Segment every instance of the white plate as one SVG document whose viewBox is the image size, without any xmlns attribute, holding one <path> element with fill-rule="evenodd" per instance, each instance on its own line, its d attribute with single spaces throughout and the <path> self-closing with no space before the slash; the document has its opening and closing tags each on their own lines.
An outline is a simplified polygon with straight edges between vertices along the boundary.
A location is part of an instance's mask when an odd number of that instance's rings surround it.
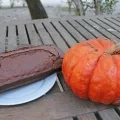
<svg viewBox="0 0 120 120">
<path fill-rule="evenodd" d="M 53 74 L 43 80 L 39 81 L 36 82 L 22 87 L 7 91 L 0 94 L 0 105 L 16 105 L 26 103 L 36 99 L 42 96 L 48 92 L 53 86 L 54 85 L 56 80 L 57 80 L 57 74 L 55 74 L 57 73 Z"/>
</svg>

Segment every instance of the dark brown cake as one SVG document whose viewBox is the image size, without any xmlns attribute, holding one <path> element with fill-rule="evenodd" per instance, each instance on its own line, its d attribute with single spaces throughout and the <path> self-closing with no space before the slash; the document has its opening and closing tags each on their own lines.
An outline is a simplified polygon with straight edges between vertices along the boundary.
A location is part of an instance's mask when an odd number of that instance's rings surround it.
<svg viewBox="0 0 120 120">
<path fill-rule="evenodd" d="M 40 80 L 60 70 L 61 70 L 61 66 L 63 57 L 63 53 L 57 46 L 53 45 L 41 45 L 39 46 L 27 46 L 21 47 L 18 49 L 5 53 L 1 53 L 0 56 L 0 92 L 1 92 L 18 87 L 24 85 L 31 83 L 35 81 Z"/>
</svg>

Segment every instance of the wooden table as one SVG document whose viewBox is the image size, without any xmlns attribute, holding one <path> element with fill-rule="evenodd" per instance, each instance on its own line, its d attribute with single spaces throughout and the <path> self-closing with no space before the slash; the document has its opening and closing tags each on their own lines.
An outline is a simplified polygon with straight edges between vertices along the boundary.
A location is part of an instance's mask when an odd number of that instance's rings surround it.
<svg viewBox="0 0 120 120">
<path fill-rule="evenodd" d="M 55 44 L 59 47 L 65 52 L 72 46 L 79 42 L 84 40 L 89 39 L 100 37 L 106 37 L 113 40 L 119 41 L 120 37 L 120 15 L 114 16 L 101 16 L 90 18 L 85 17 L 83 18 L 78 17 L 72 18 L 66 20 L 60 19 L 52 19 L 40 20 L 28 21 L 16 22 L 5 24 L 0 25 L 0 52 L 8 51 L 15 49 L 18 45 L 23 44 L 41 45 L 44 44 Z M 76 97 L 67 86 L 64 81 L 62 74 L 58 72 L 58 79 L 51 91 L 41 98 L 29 103 L 22 105 L 12 107 L 10 106 L 6 107 L 2 106 L 0 108 L 0 120 L 120 120 L 120 106 L 115 106 L 109 105 L 107 106 L 102 104 L 94 103 L 88 100 L 83 100 Z"/>
</svg>

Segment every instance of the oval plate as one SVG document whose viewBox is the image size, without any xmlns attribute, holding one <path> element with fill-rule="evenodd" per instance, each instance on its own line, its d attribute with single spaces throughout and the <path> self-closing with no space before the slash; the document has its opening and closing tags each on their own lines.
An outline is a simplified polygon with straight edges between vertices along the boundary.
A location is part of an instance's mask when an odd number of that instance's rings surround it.
<svg viewBox="0 0 120 120">
<path fill-rule="evenodd" d="M 57 79 L 57 74 L 55 73 L 44 79 L 28 85 L 18 88 L 4 92 L 0 94 L 0 105 L 17 105 L 29 102 L 34 100 L 44 95 L 54 86 L 55 82 Z"/>
</svg>

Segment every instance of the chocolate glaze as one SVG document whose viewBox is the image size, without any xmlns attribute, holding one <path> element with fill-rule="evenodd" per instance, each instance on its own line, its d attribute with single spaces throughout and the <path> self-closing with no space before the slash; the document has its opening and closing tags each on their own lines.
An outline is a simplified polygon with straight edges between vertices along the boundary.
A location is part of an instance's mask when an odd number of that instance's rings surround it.
<svg viewBox="0 0 120 120">
<path fill-rule="evenodd" d="M 40 80 L 55 72 L 59 71 L 61 68 L 62 61 L 63 57 L 63 53 L 57 46 L 53 45 L 42 45 L 38 46 L 26 46 L 20 47 L 17 49 L 16 50 L 5 53 L 1 53 L 0 56 L 0 92 L 15 88 L 21 86 Z"/>
</svg>

